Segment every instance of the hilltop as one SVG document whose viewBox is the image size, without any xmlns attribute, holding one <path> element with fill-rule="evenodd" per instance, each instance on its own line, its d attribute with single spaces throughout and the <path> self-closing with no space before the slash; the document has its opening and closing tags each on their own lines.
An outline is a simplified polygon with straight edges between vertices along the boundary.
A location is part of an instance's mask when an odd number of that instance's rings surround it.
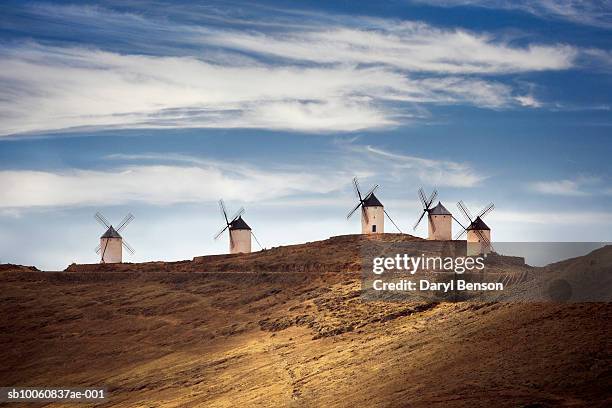
<svg viewBox="0 0 612 408">
<path fill-rule="evenodd" d="M 611 403 L 610 324 L 612 309 L 608 303 L 417 303 L 365 302 L 360 298 L 359 251 L 364 238 L 356 235 L 285 247 L 244 255 L 218 255 L 180 262 L 109 265 L 71 265 L 66 272 L 5 271 L 0 273 L 0 346 L 7 352 L 0 354 L 0 376 L 4 385 L 107 386 L 110 400 L 101 406 L 386 406 L 509 406 L 607 406 Z M 586 256 L 555 265 L 556 269 L 574 270 L 579 265 L 609 265 L 612 247 L 607 247 Z M 420 240 L 415 237 L 385 234 L 384 240 Z"/>
<path fill-rule="evenodd" d="M 389 234 L 370 236 L 356 234 L 350 235 L 335 236 L 325 240 L 293 245 L 281 246 L 246 254 L 197 256 L 192 260 L 173 262 L 150 262 L 135 264 L 127 263 L 102 265 L 98 263 L 94 264 L 81 265 L 73 264 L 66 269 L 67 272 L 92 272 L 109 271 L 118 272 L 122 271 L 137 272 L 218 272 L 233 271 L 286 272 L 360 272 L 360 249 L 365 242 L 374 241 L 389 243 L 406 242 L 425 242 L 424 239 L 406 234 Z"/>
</svg>

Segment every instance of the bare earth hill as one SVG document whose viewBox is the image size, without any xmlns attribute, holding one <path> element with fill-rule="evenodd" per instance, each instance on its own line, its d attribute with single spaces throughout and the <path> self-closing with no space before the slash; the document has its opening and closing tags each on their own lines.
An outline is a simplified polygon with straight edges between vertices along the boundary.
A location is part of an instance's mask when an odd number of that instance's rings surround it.
<svg viewBox="0 0 612 408">
<path fill-rule="evenodd" d="M 608 406 L 612 403 L 611 336 L 612 306 L 608 303 L 412 303 L 366 302 L 360 298 L 359 252 L 363 237 L 356 235 L 273 249 L 246 255 L 201 257 L 193 261 L 111 265 L 72 265 L 64 272 L 43 272 L 16 266 L 0 268 L 0 386 L 107 386 L 109 399 L 95 406 L 141 407 L 330 406 L 491 407 Z M 612 260 L 612 246 L 586 256 L 554 265 L 556 269 L 593 267 Z M 407 235 L 385 234 L 380 240 L 420 240 Z"/>
</svg>

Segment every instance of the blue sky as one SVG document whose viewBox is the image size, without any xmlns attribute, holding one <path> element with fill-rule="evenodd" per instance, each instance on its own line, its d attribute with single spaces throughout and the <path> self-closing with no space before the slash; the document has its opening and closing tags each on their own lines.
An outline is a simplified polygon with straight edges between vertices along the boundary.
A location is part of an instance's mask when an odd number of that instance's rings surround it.
<svg viewBox="0 0 612 408">
<path fill-rule="evenodd" d="M 95 262 L 97 240 L 102 231 L 91 216 L 99 210 L 116 223 L 130 210 L 136 217 L 123 236 L 137 251 L 132 261 L 188 259 L 196 255 L 225 252 L 228 239 L 211 240 L 221 223 L 216 201 L 223 197 L 231 210 L 246 206 L 245 218 L 266 247 L 315 240 L 359 231 L 359 219 L 344 219 L 354 201 L 350 181 L 357 174 L 364 185 L 381 184 L 379 198 L 406 233 L 419 215 L 418 187 L 437 188 L 442 201 L 453 213 L 460 198 L 475 212 L 492 200 L 497 208 L 487 217 L 494 241 L 611 241 L 612 220 L 611 137 L 612 9 L 605 1 L 432 1 L 350 2 L 210 2 L 193 6 L 190 2 L 3 2 L 0 6 L 0 203 L 0 262 L 32 264 L 49 269 L 62 269 L 71 262 Z M 425 223 L 414 234 L 425 236 Z"/>
</svg>

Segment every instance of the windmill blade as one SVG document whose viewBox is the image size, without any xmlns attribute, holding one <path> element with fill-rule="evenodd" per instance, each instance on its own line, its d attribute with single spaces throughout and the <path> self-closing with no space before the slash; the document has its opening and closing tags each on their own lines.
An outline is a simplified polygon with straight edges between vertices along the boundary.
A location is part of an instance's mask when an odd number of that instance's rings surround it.
<svg viewBox="0 0 612 408">
<path fill-rule="evenodd" d="M 369 224 L 369 217 L 367 212 L 364 206 L 362 205 L 361 204 L 362 214 L 367 224 L 368 222 Z"/>
<path fill-rule="evenodd" d="M 363 201 L 361 193 L 359 187 L 359 185 L 357 177 L 354 177 L 353 180 L 353 186 L 355 193 L 361 203 Z"/>
<path fill-rule="evenodd" d="M 454 239 L 455 240 L 459 240 L 467 231 L 468 230 L 464 228 L 464 229 L 457 234 Z"/>
<path fill-rule="evenodd" d="M 360 202 L 348 213 L 346 218 L 349 219 L 357 210 L 362 204 L 362 202 Z"/>
<path fill-rule="evenodd" d="M 252 231 L 251 229 L 251 234 L 259 246 L 261 250 L 262 249 L 263 250 L 264 249 L 262 245 L 261 245 L 259 241 L 255 235 Z"/>
<path fill-rule="evenodd" d="M 130 213 L 128 213 L 116 229 L 117 232 L 121 232 L 135 217 Z"/>
<path fill-rule="evenodd" d="M 488 245 L 490 245 L 490 242 L 487 237 L 483 234 L 481 230 L 472 230 L 477 234 L 481 241 Z"/>
<path fill-rule="evenodd" d="M 482 242 L 484 242 L 487 247 L 492 251 L 494 251 L 494 249 L 491 242 L 490 241 L 480 230 L 475 230 L 481 241 Z"/>
<path fill-rule="evenodd" d="M 481 230 L 471 230 L 476 233 L 481 242 L 485 243 L 485 244 L 489 242 L 488 240 L 483 234 Z"/>
<path fill-rule="evenodd" d="M 477 218 L 480 217 L 481 219 L 487 214 L 495 208 L 493 203 L 491 203 L 483 209 L 477 216 Z"/>
<path fill-rule="evenodd" d="M 452 219 L 459 224 L 464 231 L 468 229 L 455 217 L 451 214 Z"/>
<path fill-rule="evenodd" d="M 459 201 L 457 204 L 458 207 L 469 223 L 470 225 L 473 221 L 473 218 L 471 214 L 466 206 L 463 202 L 464 201 Z"/>
<path fill-rule="evenodd" d="M 364 197 L 364 201 L 365 200 L 379 188 L 379 185 L 375 185 L 370 189 Z"/>
<path fill-rule="evenodd" d="M 96 212 L 96 213 L 94 216 L 94 217 L 101 225 L 107 229 L 110 227 L 110 223 L 100 212 Z"/>
<path fill-rule="evenodd" d="M 104 247 L 101 254 L 101 263 L 105 263 L 104 260 L 105 253 L 109 242 L 109 240 L 106 240 Z"/>
<path fill-rule="evenodd" d="M 217 240 L 225 230 L 229 228 L 229 223 L 221 229 L 218 233 L 214 235 L 214 239 Z"/>
<path fill-rule="evenodd" d="M 414 225 L 413 230 L 417 230 L 416 229 L 420 223 L 424 216 L 427 212 L 426 210 L 423 210 L 420 216 L 417 221 Z"/>
<path fill-rule="evenodd" d="M 236 213 L 229 219 L 231 219 L 230 224 L 242 215 L 245 211 L 244 207 L 241 207 L 240 209 L 236 211 Z"/>
<path fill-rule="evenodd" d="M 122 243 L 123 247 L 129 252 L 133 255 L 135 252 L 135 251 L 123 238 Z"/>
<path fill-rule="evenodd" d="M 431 226 L 433 232 L 435 232 L 436 229 L 435 224 L 432 220 L 432 216 L 428 213 L 428 220 L 429 226 Z"/>
<path fill-rule="evenodd" d="M 418 189 L 418 195 L 422 203 L 424 209 L 427 209 L 427 203 L 425 193 L 422 187 Z"/>
<path fill-rule="evenodd" d="M 390 216 L 387 211 L 383 209 L 383 210 L 385 214 L 391 222 L 399 232 L 399 233 L 403 233 L 402 232 L 400 229 Z"/>
<path fill-rule="evenodd" d="M 225 220 L 227 225 L 229 225 L 230 222 L 227 216 L 227 213 L 225 205 L 223 199 L 220 199 L 219 201 L 219 205 L 222 215 Z"/>
<path fill-rule="evenodd" d="M 432 204 L 437 197 L 438 195 L 438 191 L 436 190 L 434 190 L 431 195 L 428 201 L 427 202 L 427 208 L 430 208 Z"/>
<path fill-rule="evenodd" d="M 98 254 L 100 254 L 102 247 L 101 249 L 101 244 L 100 244 L 95 248 L 95 252 Z"/>
</svg>

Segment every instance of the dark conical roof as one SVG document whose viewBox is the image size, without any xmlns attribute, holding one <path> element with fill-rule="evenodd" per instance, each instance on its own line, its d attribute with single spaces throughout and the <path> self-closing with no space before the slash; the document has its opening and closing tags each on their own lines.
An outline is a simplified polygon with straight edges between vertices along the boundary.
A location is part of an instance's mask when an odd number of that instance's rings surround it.
<svg viewBox="0 0 612 408">
<path fill-rule="evenodd" d="M 107 229 L 107 231 L 100 237 L 103 238 L 122 238 L 118 232 L 114 229 L 112 225 Z"/>
<path fill-rule="evenodd" d="M 437 205 L 431 209 L 429 210 L 429 214 L 432 215 L 451 215 L 451 213 L 442 205 L 440 201 L 439 201 Z"/>
<path fill-rule="evenodd" d="M 371 194 L 367 196 L 363 202 L 363 206 L 366 207 L 375 207 L 380 206 L 378 207 L 383 207 L 383 205 L 374 194 L 375 193 L 371 193 Z"/>
<path fill-rule="evenodd" d="M 230 223 L 230 230 L 251 230 L 250 226 L 243 220 L 241 216 L 236 219 Z"/>
<path fill-rule="evenodd" d="M 468 230 L 490 230 L 490 229 L 479 216 L 469 225 Z"/>
</svg>

